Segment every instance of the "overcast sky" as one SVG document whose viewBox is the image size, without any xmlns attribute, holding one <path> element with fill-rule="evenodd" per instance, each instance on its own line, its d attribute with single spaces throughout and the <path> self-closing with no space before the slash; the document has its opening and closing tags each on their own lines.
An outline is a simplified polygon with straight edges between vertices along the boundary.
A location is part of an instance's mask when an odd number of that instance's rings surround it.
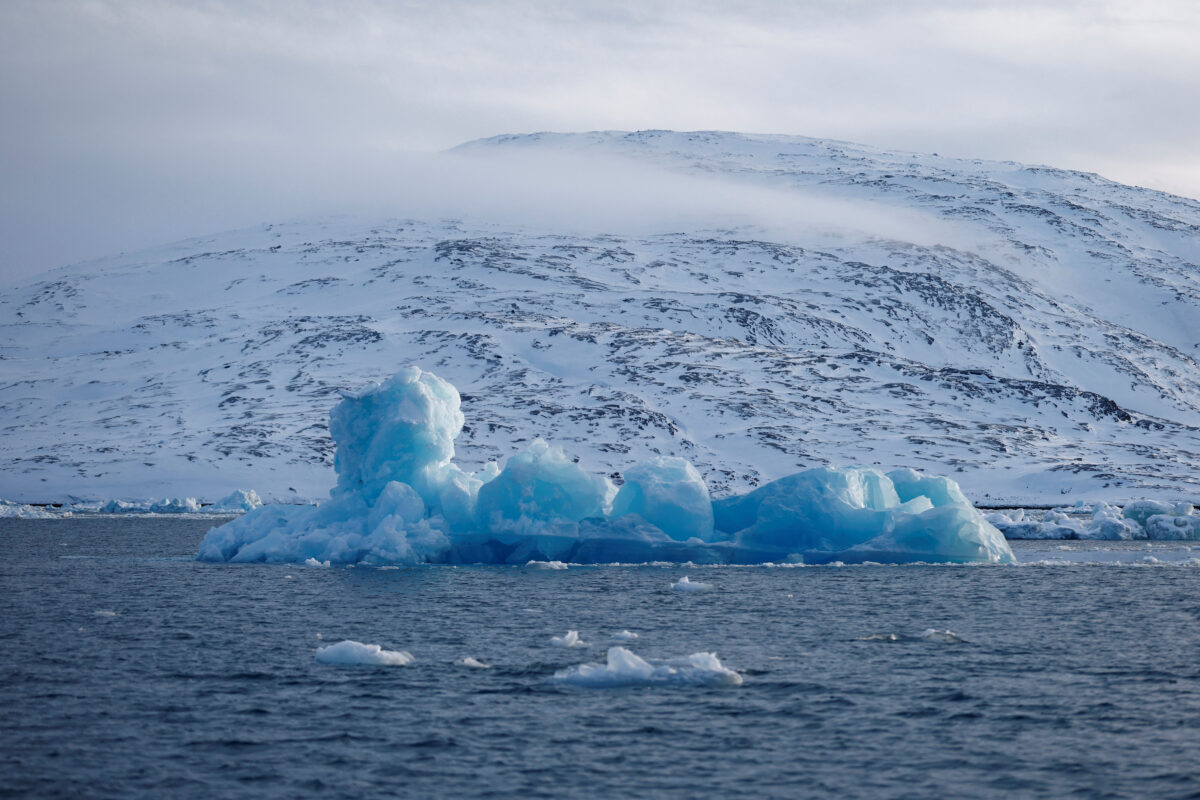
<svg viewBox="0 0 1200 800">
<path fill-rule="evenodd" d="M 0 272 L 9 279 L 70 262 L 272 219 L 345 211 L 357 196 L 383 197 L 377 189 L 412 152 L 440 150 L 474 138 L 509 132 L 666 128 L 801 134 L 945 155 L 1018 160 L 1097 172 L 1117 180 L 1200 198 L 1200 2 L 1123 2 L 920 0 L 742 0 L 738 3 L 568 0 L 397 2 L 144 2 L 5 0 L 0 5 Z"/>
</svg>

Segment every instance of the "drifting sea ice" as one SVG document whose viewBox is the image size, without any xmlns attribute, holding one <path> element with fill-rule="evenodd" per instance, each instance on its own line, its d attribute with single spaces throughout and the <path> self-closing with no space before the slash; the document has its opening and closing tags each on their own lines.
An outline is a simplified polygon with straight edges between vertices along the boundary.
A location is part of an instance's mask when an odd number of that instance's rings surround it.
<svg viewBox="0 0 1200 800">
<path fill-rule="evenodd" d="M 413 662 L 413 656 L 406 651 L 386 651 L 379 644 L 365 644 L 351 640 L 345 640 L 334 644 L 319 648 L 315 655 L 316 661 L 325 664 L 341 666 L 403 666 Z"/>
<path fill-rule="evenodd" d="M 464 425 L 458 392 L 446 381 L 410 366 L 383 383 L 344 396 L 330 414 L 330 432 L 336 443 L 336 482 L 328 501 L 318 506 L 263 506 L 207 533 L 197 555 L 204 561 L 398 564 L 437 563 L 643 563 L 657 561 L 709 563 L 1015 562 L 1004 537 L 967 500 L 953 481 L 903 469 L 885 474 L 871 468 L 813 469 L 777 480 L 744 495 L 712 501 L 698 472 L 683 458 L 659 458 L 629 467 L 620 491 L 607 479 L 591 475 L 559 449 L 539 439 L 500 467 L 493 463 L 473 474 L 454 464 L 454 441 Z"/>
<path fill-rule="evenodd" d="M 54 513 L 45 509 L 35 506 L 17 503 L 5 500 L 0 500 L 0 518 L 39 519 L 54 519 L 63 515 Z"/>
<path fill-rule="evenodd" d="M 165 498 L 152 502 L 135 502 L 116 500 L 111 500 L 99 509 L 100 513 L 122 514 L 141 513 L 169 514 L 178 513 L 199 513 L 204 510 L 200 503 L 194 498 Z"/>
<path fill-rule="evenodd" d="M 251 511 L 262 506 L 263 502 L 255 490 L 236 490 L 230 494 L 210 505 L 203 508 L 206 513 L 217 512 L 227 512 L 238 513 Z"/>
<path fill-rule="evenodd" d="M 577 630 L 570 630 L 563 636 L 556 636 L 551 638 L 550 643 L 552 646 L 569 648 L 578 647 L 585 647 L 589 645 L 586 642 L 582 641 Z"/>
<path fill-rule="evenodd" d="M 632 641 L 639 638 L 637 633 L 627 630 L 621 630 L 623 631 L 613 633 L 610 638 L 616 641 Z"/>
<path fill-rule="evenodd" d="M 672 591 L 687 592 L 702 592 L 711 590 L 713 588 L 712 584 L 701 582 L 691 582 L 688 576 L 683 576 L 680 580 L 671 584 Z"/>
<path fill-rule="evenodd" d="M 615 646 L 608 649 L 606 664 L 582 664 L 556 672 L 550 681 L 589 688 L 666 685 L 684 686 L 691 685 L 741 685 L 743 681 L 738 673 L 723 666 L 714 653 L 702 652 L 683 657 L 663 660 L 646 660 L 624 647 Z"/>
<path fill-rule="evenodd" d="M 1120 507 L 1102 502 L 1089 506 L 1079 504 L 1072 508 L 1046 510 L 1039 516 L 1021 509 L 1005 512 L 994 512 L 987 517 L 1008 539 L 1121 540 L 1200 540 L 1200 518 L 1191 504 L 1184 502 L 1173 504 L 1152 500 L 1139 500 Z"/>
</svg>

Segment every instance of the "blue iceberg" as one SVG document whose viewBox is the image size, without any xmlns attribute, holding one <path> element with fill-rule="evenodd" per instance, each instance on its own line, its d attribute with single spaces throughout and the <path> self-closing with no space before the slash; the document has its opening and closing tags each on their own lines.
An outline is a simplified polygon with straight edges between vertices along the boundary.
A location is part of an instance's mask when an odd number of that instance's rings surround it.
<svg viewBox="0 0 1200 800">
<path fill-rule="evenodd" d="M 619 490 L 608 480 L 590 474 L 558 448 L 538 439 L 500 467 L 492 462 L 479 472 L 466 472 L 454 463 L 454 441 L 464 425 L 458 392 L 449 382 L 410 366 L 382 384 L 344 395 L 331 414 L 330 431 L 336 443 L 336 483 L 327 501 L 317 506 L 265 505 L 208 532 L 199 548 L 198 559 L 216 562 L 317 562 L 378 564 L 571 562 L 594 563 L 665 561 L 706 563 L 947 562 L 1011 563 L 1015 560 L 1004 537 L 967 500 L 953 480 L 903 470 L 886 473 L 871 468 L 817 468 L 783 478 L 743 495 L 713 501 L 699 472 L 685 459 L 663 456 L 629 467 Z"/>
</svg>

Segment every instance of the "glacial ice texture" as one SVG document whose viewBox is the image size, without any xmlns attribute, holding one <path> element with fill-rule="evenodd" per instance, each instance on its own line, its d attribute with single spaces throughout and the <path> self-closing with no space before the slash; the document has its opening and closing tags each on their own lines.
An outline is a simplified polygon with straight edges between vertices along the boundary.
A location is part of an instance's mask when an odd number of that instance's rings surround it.
<svg viewBox="0 0 1200 800">
<path fill-rule="evenodd" d="M 450 383 L 412 366 L 383 383 L 344 396 L 331 413 L 330 430 L 337 444 L 336 483 L 327 501 L 317 506 L 263 506 L 206 534 L 197 556 L 204 561 L 371 563 L 594 563 L 663 561 L 707 563 L 825 562 L 1013 562 L 1013 555 L 1001 533 L 974 508 L 952 480 L 900 469 L 886 474 L 871 468 L 811 469 L 767 484 L 748 494 L 712 501 L 698 472 L 683 458 L 657 458 L 629 467 L 619 491 L 607 479 L 592 475 L 558 448 L 538 439 L 500 468 L 494 462 L 472 474 L 454 464 L 454 441 L 464 426 L 458 393 Z"/>
</svg>

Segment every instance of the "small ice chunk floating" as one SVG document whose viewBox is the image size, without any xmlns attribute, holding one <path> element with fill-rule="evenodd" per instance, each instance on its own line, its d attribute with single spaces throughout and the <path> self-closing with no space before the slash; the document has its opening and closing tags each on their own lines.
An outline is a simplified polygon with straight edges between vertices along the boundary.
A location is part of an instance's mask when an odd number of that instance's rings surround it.
<svg viewBox="0 0 1200 800">
<path fill-rule="evenodd" d="M 335 462 L 337 481 L 329 500 L 317 506 L 265 505 L 207 533 L 197 554 L 201 561 L 297 563 L 306 561 L 379 564 L 460 563 L 526 564 L 530 561 L 580 563 L 644 562 L 657 561 L 748 564 L 769 562 L 1006 563 L 1016 561 L 1002 534 L 968 501 L 954 481 L 905 469 L 886 473 L 863 467 L 810 469 L 775 481 L 743 495 L 713 501 L 700 474 L 683 458 L 658 457 L 629 468 L 619 492 L 607 479 L 589 474 L 557 448 L 539 439 L 500 468 L 493 462 L 477 473 L 466 472 L 454 463 L 454 440 L 464 425 L 458 392 L 449 382 L 410 366 L 383 383 L 344 396 L 331 413 L 330 432 L 337 446 Z"/>
</svg>

